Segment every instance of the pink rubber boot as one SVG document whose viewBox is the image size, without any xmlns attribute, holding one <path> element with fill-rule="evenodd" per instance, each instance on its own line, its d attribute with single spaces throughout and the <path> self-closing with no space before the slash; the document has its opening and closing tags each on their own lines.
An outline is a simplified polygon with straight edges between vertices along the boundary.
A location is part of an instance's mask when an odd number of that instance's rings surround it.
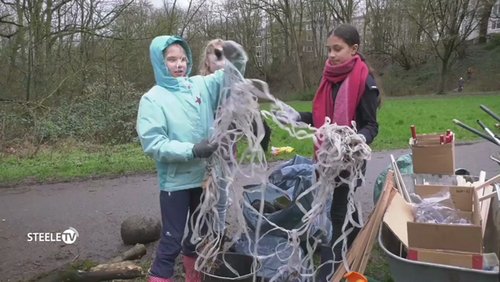
<svg viewBox="0 0 500 282">
<path fill-rule="evenodd" d="M 193 257 L 183 256 L 183 262 L 185 273 L 185 282 L 201 282 L 201 273 L 195 270 L 195 265 L 196 257 Z"/>
<path fill-rule="evenodd" d="M 173 282 L 173 279 L 167 278 L 163 278 L 152 276 L 150 276 L 148 282 Z"/>
</svg>

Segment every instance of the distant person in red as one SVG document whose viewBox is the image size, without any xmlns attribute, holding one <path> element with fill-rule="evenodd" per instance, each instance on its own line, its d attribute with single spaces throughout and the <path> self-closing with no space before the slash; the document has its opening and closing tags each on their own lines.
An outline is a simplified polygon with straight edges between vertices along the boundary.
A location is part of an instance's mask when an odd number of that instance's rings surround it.
<svg viewBox="0 0 500 282">
<path fill-rule="evenodd" d="M 473 71 L 472 67 L 469 67 L 467 70 L 467 81 L 470 81 L 472 79 Z"/>
</svg>

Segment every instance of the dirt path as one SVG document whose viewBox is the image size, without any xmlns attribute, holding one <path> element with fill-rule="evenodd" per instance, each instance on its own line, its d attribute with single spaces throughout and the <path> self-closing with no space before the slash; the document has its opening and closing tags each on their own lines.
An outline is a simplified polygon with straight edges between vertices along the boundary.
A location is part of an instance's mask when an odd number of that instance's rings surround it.
<svg viewBox="0 0 500 282">
<path fill-rule="evenodd" d="M 28 186 L 0 189 L 0 281 L 25 281 L 39 274 L 56 268 L 75 259 L 91 259 L 95 261 L 103 261 L 128 248 L 121 243 L 120 234 L 120 223 L 130 215 L 147 215 L 159 218 L 158 192 L 155 175 L 141 175 L 139 176 L 128 176 L 112 179 L 93 180 L 80 182 Z M 487 142 L 481 142 L 468 145 L 456 146 L 456 166 L 467 168 L 476 176 L 481 169 L 487 172 L 487 179 L 499 173 L 500 167 L 489 159 L 490 155 L 499 151 L 499 147 Z M 381 171 L 387 167 L 391 153 L 397 157 L 408 152 L 408 150 L 374 152 L 367 168 L 367 182 L 364 189 L 359 189 L 358 198 L 362 203 L 365 216 L 373 209 L 372 196 L 374 181 Z M 68 245 L 62 242 L 28 242 L 28 232 L 61 232 L 73 226 L 79 233 L 79 237 L 74 244 Z M 253 183 L 247 179 L 246 183 Z"/>
</svg>

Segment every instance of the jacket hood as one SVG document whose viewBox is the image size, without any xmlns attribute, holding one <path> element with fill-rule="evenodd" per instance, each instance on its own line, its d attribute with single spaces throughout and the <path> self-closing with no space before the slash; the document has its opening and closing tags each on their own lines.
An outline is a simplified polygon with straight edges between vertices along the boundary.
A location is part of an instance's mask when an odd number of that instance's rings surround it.
<svg viewBox="0 0 500 282">
<path fill-rule="evenodd" d="M 167 36 L 158 36 L 153 39 L 150 46 L 150 56 L 151 62 L 154 72 L 156 83 L 158 85 L 166 88 L 170 90 L 177 90 L 179 87 L 179 80 L 183 80 L 185 78 L 176 78 L 171 75 L 168 69 L 165 64 L 164 59 L 163 51 L 173 44 L 178 44 L 182 46 L 186 53 L 188 59 L 188 63 L 186 72 L 186 76 L 189 76 L 193 65 L 192 58 L 192 54 L 190 49 L 188 45 L 181 37 L 177 36 Z"/>
</svg>

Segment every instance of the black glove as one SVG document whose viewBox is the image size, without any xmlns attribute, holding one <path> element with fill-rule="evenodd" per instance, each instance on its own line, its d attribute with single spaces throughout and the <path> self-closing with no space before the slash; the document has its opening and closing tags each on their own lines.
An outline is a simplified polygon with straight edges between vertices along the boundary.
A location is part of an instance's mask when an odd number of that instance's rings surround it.
<svg viewBox="0 0 500 282">
<path fill-rule="evenodd" d="M 218 147 L 218 143 L 209 143 L 208 140 L 204 140 L 194 145 L 193 150 L 192 148 L 193 156 L 196 158 L 209 158 Z"/>
<path fill-rule="evenodd" d="M 242 58 L 246 58 L 247 56 L 245 51 L 242 46 L 238 43 L 234 41 L 230 40 L 226 40 L 223 44 L 223 54 L 225 58 L 232 62 L 235 60 L 238 60 Z"/>
<path fill-rule="evenodd" d="M 246 63 L 248 61 L 248 57 L 243 47 L 239 44 L 234 41 L 230 40 L 226 40 L 223 44 L 223 56 L 229 61 L 244 75 Z"/>
</svg>

